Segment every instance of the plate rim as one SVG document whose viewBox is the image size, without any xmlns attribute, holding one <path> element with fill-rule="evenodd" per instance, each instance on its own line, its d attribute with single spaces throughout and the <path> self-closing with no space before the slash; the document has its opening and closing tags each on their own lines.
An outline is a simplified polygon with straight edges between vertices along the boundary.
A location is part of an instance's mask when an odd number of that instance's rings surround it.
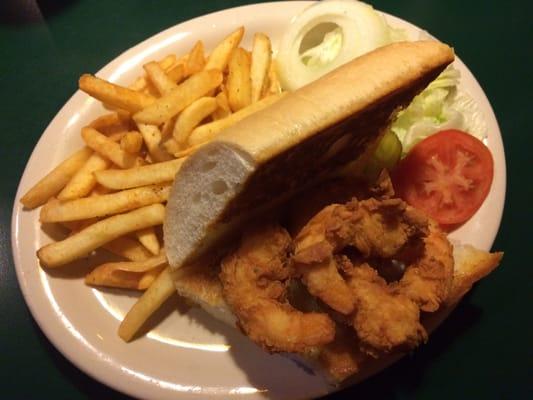
<svg viewBox="0 0 533 400">
<path fill-rule="evenodd" d="M 45 134 L 60 117 L 71 102 L 75 100 L 82 93 L 78 88 L 63 104 L 50 121 L 35 144 L 26 163 L 18 184 L 12 208 L 11 227 L 11 246 L 17 279 L 25 301 L 33 318 L 41 330 L 57 350 L 76 367 L 95 380 L 113 389 L 132 396 L 168 396 L 168 390 L 152 382 L 143 381 L 141 386 L 139 379 L 110 363 L 105 363 L 105 368 L 102 368 L 102 360 L 93 354 L 92 349 L 85 352 L 76 352 L 67 346 L 67 342 L 63 342 L 61 334 L 71 334 L 71 332 L 56 332 L 45 320 L 45 316 L 40 313 L 29 288 L 30 284 L 24 275 L 19 244 L 20 216 L 25 210 L 19 205 L 19 200 L 22 194 L 22 183 L 28 180 L 30 165 L 34 163 L 38 155 L 37 149 L 46 141 Z M 119 54 L 103 66 L 95 75 L 106 73 L 108 69 L 112 69 L 111 64 L 118 63 L 118 59 L 127 58 L 129 53 L 133 54 L 146 43 L 164 35 L 186 23 L 193 23 L 205 18 L 249 8 L 279 6 L 291 4 L 307 5 L 314 1 L 282 1 L 250 4 L 227 8 L 201 15 L 178 23 L 150 36 Z M 502 185 L 498 203 L 499 209 L 495 218 L 497 222 L 495 231 L 490 242 L 493 244 L 501 224 L 506 198 L 507 177 L 505 151 L 500 128 L 490 101 L 472 72 L 457 56 L 462 65 L 481 89 L 487 101 L 490 114 L 487 118 L 493 118 L 498 131 L 491 139 L 496 140 L 498 146 L 501 150 L 500 161 L 503 177 Z M 185 396 L 193 394 L 189 392 L 172 391 L 172 396 Z M 418 28 L 423 29 L 413 23 L 386 13 L 389 16 L 399 19 Z M 114 374 L 106 374 L 107 371 L 120 373 L 120 379 L 114 379 Z M 101 368 L 91 368 L 91 362 L 98 362 Z M 89 355 L 88 361 L 85 354 Z M 154 386 L 158 389 L 155 393 Z"/>
</svg>

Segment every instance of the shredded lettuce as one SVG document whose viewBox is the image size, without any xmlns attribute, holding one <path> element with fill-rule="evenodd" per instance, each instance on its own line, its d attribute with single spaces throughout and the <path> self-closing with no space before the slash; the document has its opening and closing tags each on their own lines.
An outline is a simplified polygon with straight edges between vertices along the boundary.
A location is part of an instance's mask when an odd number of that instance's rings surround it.
<svg viewBox="0 0 533 400">
<path fill-rule="evenodd" d="M 455 110 L 463 115 L 464 120 L 464 128 L 463 130 L 473 135 L 483 141 L 487 136 L 488 127 L 483 113 L 480 111 L 476 102 L 473 98 L 466 93 L 459 90 L 455 94 L 453 100 L 453 106 Z"/>
<path fill-rule="evenodd" d="M 413 99 L 412 103 L 405 109 L 399 112 L 390 128 L 398 137 L 402 145 L 404 155 L 417 143 L 432 134 L 444 129 L 458 129 L 469 133 L 481 140 L 486 137 L 486 124 L 474 100 L 467 94 L 457 89 L 460 78 L 460 72 L 452 66 L 449 66 L 423 91 Z"/>
</svg>

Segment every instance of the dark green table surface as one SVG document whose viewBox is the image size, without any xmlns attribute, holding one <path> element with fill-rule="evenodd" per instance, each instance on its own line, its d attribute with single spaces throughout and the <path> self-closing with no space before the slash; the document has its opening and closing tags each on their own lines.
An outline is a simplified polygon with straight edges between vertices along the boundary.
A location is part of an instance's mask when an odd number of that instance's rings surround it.
<svg viewBox="0 0 533 400">
<path fill-rule="evenodd" d="M 347 389 L 339 394 L 357 398 L 388 399 L 422 398 L 427 399 L 518 399 L 533 396 L 532 311 L 532 185 L 531 177 L 533 140 L 532 107 L 532 3 L 524 1 L 413 0 L 393 1 L 373 1 L 376 7 L 417 24 L 453 46 L 480 82 L 492 104 L 500 124 L 506 151 L 508 184 L 504 217 L 494 248 L 507 252 L 499 269 L 475 288 L 424 346 L 389 369 L 359 386 Z M 3 0 L 0 5 L 0 295 L 0 398 L 127 398 L 83 374 L 53 347 L 34 322 L 24 301 L 16 279 L 10 245 L 10 225 L 12 206 L 19 179 L 34 146 L 49 122 L 76 89 L 77 79 L 82 72 L 95 72 L 129 47 L 172 25 L 209 12 L 243 4 L 248 1 L 141 1 L 52 1 Z"/>
</svg>

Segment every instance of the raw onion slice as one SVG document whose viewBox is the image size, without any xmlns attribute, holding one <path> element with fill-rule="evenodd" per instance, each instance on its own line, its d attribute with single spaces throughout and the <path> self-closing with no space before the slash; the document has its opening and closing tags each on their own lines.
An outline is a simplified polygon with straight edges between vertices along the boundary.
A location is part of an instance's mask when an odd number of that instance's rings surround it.
<svg viewBox="0 0 533 400">
<path fill-rule="evenodd" d="M 281 40 L 277 60 L 281 82 L 285 89 L 294 90 L 316 79 L 343 64 L 360 55 L 391 42 L 391 31 L 384 18 L 368 4 L 352 0 L 326 0 L 313 5 L 307 8 L 301 13 L 294 17 Z"/>
</svg>

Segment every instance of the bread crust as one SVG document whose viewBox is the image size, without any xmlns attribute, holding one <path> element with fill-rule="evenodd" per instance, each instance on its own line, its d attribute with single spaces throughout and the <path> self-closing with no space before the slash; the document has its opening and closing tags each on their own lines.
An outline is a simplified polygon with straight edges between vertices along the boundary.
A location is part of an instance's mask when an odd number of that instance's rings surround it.
<svg viewBox="0 0 533 400">
<path fill-rule="evenodd" d="M 233 145 L 249 154 L 256 163 L 256 170 L 243 184 L 241 194 L 231 200 L 221 216 L 221 221 L 228 221 L 256 205 L 272 202 L 279 193 L 295 193 L 303 184 L 327 175 L 363 154 L 368 147 L 377 140 L 391 122 L 397 110 L 407 106 L 415 95 L 425 88 L 454 59 L 453 50 L 446 45 L 433 41 L 395 43 L 378 49 L 354 60 L 287 96 L 239 124 L 224 131 L 219 140 Z"/>
<path fill-rule="evenodd" d="M 501 252 L 491 253 L 480 250 L 468 245 L 456 245 L 454 247 L 454 270 L 452 287 L 449 295 L 446 300 L 436 312 L 426 314 L 421 322 L 429 333 L 433 332 L 455 307 L 465 294 L 471 289 L 473 285 L 498 267 L 503 256 Z M 200 306 L 216 318 L 230 325 L 235 327 L 235 322 L 230 309 L 224 300 L 221 283 L 218 276 L 219 266 L 211 263 L 194 266 L 187 266 L 174 275 L 175 282 L 179 293 L 189 300 Z M 328 365 L 327 360 L 306 360 L 315 369 L 325 374 L 326 379 L 332 380 L 335 384 L 349 377 L 347 384 L 360 382 L 384 369 L 402 357 L 404 353 L 398 353 L 374 359 L 361 355 L 357 351 L 351 352 L 341 347 L 335 355 L 346 359 L 345 369 L 337 372 L 338 364 Z"/>
<path fill-rule="evenodd" d="M 281 99 L 267 108 L 225 130 L 217 140 L 230 143 L 243 149 L 260 165 L 296 146 L 326 129 L 350 118 L 356 119 L 365 118 L 372 112 L 377 112 L 389 102 L 399 101 L 392 109 L 403 106 L 405 101 L 410 101 L 413 94 L 421 90 L 439 74 L 454 58 L 454 50 L 445 44 L 435 41 L 419 41 L 415 42 L 399 42 L 384 46 L 351 61 Z"/>
<path fill-rule="evenodd" d="M 248 217 L 252 217 L 285 200 L 310 184 L 330 175 L 344 165 L 357 159 L 380 138 L 398 110 L 408 105 L 414 96 L 426 87 L 454 58 L 453 50 L 447 45 L 434 41 L 394 43 L 359 57 L 306 86 L 284 97 L 270 106 L 246 118 L 222 132 L 217 140 L 201 148 L 186 161 L 176 176 L 167 207 L 165 226 L 165 242 L 173 245 L 167 250 L 171 267 L 178 268 L 194 260 Z M 221 164 L 231 164 L 240 177 L 237 185 L 230 185 L 231 195 L 227 195 L 220 201 L 196 206 L 186 200 L 211 190 L 207 182 L 216 172 L 203 173 L 195 166 L 218 150 L 223 150 L 224 155 L 216 160 Z M 190 186 L 194 186 L 196 193 L 188 192 Z M 177 229 L 169 227 L 180 223 Z M 242 159 L 243 168 L 238 167 Z M 178 233 L 181 240 L 175 240 Z"/>
</svg>

